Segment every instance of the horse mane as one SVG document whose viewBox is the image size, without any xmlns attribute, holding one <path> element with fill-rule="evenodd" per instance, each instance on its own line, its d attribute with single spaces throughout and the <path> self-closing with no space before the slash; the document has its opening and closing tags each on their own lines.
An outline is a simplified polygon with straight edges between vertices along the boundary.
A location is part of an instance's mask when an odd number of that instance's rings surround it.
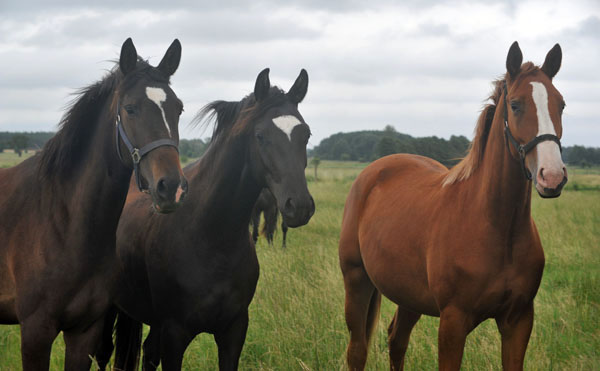
<svg viewBox="0 0 600 371">
<path fill-rule="evenodd" d="M 211 144 L 220 138 L 235 136 L 244 133 L 252 128 L 251 123 L 264 114 L 270 109 L 286 102 L 288 98 L 284 91 L 274 86 L 270 88 L 268 96 L 263 100 L 257 103 L 253 92 L 239 101 L 227 101 L 219 100 L 211 102 L 204 106 L 192 121 L 192 125 L 208 125 L 214 121 L 213 134 L 211 140 Z"/>
<path fill-rule="evenodd" d="M 135 70 L 125 76 L 121 73 L 118 63 L 100 80 L 86 87 L 80 89 L 74 93 L 75 97 L 67 106 L 67 111 L 59 122 L 59 130 L 44 146 L 40 154 L 39 167 L 39 174 L 44 178 L 48 179 L 54 177 L 65 178 L 69 176 L 83 158 L 84 152 L 88 150 L 101 114 L 106 102 L 117 89 L 125 90 L 141 78 L 146 77 L 163 82 L 169 82 L 169 78 L 153 67 L 145 60 L 138 57 L 138 62 Z M 111 111 L 115 109 L 112 101 Z"/>
<path fill-rule="evenodd" d="M 443 181 L 443 186 L 448 185 L 468 179 L 480 165 L 482 163 L 488 138 L 495 113 L 503 93 L 504 81 L 510 81 L 510 77 L 507 73 L 505 76 L 492 82 L 493 86 L 492 94 L 485 100 L 491 100 L 493 103 L 485 104 L 477 121 L 474 133 L 474 137 L 472 141 L 467 154 L 458 164 L 453 167 L 445 177 Z M 540 68 L 536 66 L 531 62 L 527 62 L 522 65 L 519 74 L 513 84 L 518 84 L 523 78 L 532 74 L 540 70 Z"/>
</svg>

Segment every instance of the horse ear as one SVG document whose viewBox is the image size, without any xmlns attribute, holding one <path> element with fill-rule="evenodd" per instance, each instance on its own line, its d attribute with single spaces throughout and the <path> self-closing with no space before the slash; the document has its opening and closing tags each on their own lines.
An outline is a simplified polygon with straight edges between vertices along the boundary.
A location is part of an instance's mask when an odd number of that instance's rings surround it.
<svg viewBox="0 0 600 371">
<path fill-rule="evenodd" d="M 293 85 L 290 89 L 287 94 L 291 101 L 297 104 L 301 102 L 304 98 L 306 94 L 308 86 L 308 75 L 305 69 L 302 69 L 299 75 Z"/>
<path fill-rule="evenodd" d="M 560 68 L 562 59 L 562 51 L 560 45 L 557 43 L 547 54 L 541 70 L 551 79 L 556 75 Z"/>
<path fill-rule="evenodd" d="M 129 38 L 123 43 L 120 55 L 119 64 L 120 69 L 124 75 L 125 75 L 131 72 L 135 69 L 137 62 L 137 52 L 131 38 Z"/>
<path fill-rule="evenodd" d="M 163 58 L 159 64 L 157 68 L 167 76 L 173 75 L 177 69 L 179 65 L 181 57 L 181 45 L 178 39 L 175 39 L 170 46 L 166 52 Z"/>
<path fill-rule="evenodd" d="M 271 85 L 270 84 L 269 74 L 270 70 L 269 68 L 265 68 L 264 70 L 260 72 L 257 78 L 255 83 L 254 94 L 257 101 L 260 101 L 267 97 Z"/>
<path fill-rule="evenodd" d="M 510 77 L 514 79 L 516 77 L 520 70 L 523 58 L 523 56 L 517 41 L 515 41 L 511 46 L 509 50 L 506 62 L 506 67 Z"/>
</svg>

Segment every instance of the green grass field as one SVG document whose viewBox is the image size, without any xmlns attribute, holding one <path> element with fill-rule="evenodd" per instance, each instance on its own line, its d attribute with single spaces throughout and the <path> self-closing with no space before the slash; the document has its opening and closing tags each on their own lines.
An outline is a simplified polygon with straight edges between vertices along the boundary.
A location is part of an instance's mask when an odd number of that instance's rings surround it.
<svg viewBox="0 0 600 371">
<path fill-rule="evenodd" d="M 345 349 L 348 339 L 343 312 L 344 291 L 341 273 L 338 265 L 337 246 L 344 200 L 353 180 L 365 164 L 322 161 L 318 171 L 319 180 L 315 181 L 312 167 L 306 171 L 310 189 L 318 208 L 308 226 L 288 231 L 288 249 L 284 252 L 280 247 L 281 232 L 276 235 L 275 247 L 268 247 L 264 238 L 260 239 L 257 248 L 262 273 L 250 311 L 250 326 L 240 365 L 241 370 L 338 370 L 344 368 Z M 536 318 L 525 362 L 526 370 L 600 370 L 600 169 L 570 169 L 570 184 L 559 199 L 543 200 L 535 194 L 532 208 L 546 254 L 546 266 L 541 287 L 535 302 Z M 500 370 L 500 337 L 492 320 L 487 320 L 469 335 L 463 359 L 463 370 Z M 423 317 L 413 331 L 406 361 L 406 370 L 432 370 L 437 368 L 437 318 Z M 367 365 L 368 370 L 383 370 L 388 368 L 386 330 L 395 310 L 393 303 L 383 299 L 379 325 L 372 342 Z M 185 354 L 184 366 L 186 370 L 217 370 L 217 350 L 211 335 L 203 334 L 195 339 Z M 0 331 L 0 370 L 20 370 L 19 331 L 17 326 L 1 326 Z M 64 345 L 60 337 L 55 343 L 52 358 L 52 369 L 62 369 Z"/>
<path fill-rule="evenodd" d="M 0 168 L 5 168 L 13 166 L 24 160 L 29 157 L 33 156 L 33 152 L 22 153 L 22 156 L 20 157 L 15 153 L 4 152 L 0 152 Z"/>
</svg>

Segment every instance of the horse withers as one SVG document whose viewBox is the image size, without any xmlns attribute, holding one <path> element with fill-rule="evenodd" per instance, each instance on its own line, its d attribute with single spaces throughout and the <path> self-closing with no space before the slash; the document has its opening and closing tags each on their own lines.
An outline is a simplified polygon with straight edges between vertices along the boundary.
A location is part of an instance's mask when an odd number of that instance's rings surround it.
<svg viewBox="0 0 600 371">
<path fill-rule="evenodd" d="M 12 168 L 0 169 L 0 323 L 20 325 L 23 370 L 48 370 L 52 343 L 59 332 L 63 330 L 66 347 L 65 370 L 90 369 L 90 355 L 94 354 L 103 322 L 103 315 L 111 302 L 115 262 L 115 233 L 128 190 L 129 181 L 133 171 L 141 189 L 151 194 L 153 209 L 168 213 L 176 208 L 185 194 L 187 185 L 179 164 L 178 151 L 178 120 L 183 106 L 169 85 L 169 79 L 178 67 L 182 45 L 175 39 L 156 69 L 139 58 L 132 41 L 128 40 L 123 44 L 118 65 L 100 81 L 83 89 L 61 121 L 59 131 L 46 144 L 41 152 Z"/>
<path fill-rule="evenodd" d="M 136 370 L 141 339 L 142 321 L 151 327 L 144 344 L 143 367 L 147 370 L 155 369 L 160 362 L 163 370 L 180 370 L 187 345 L 201 332 L 213 333 L 218 347 L 219 367 L 223 370 L 236 370 L 245 340 L 248 323 L 248 307 L 253 297 L 259 274 L 259 266 L 254 246 L 250 238 L 248 227 L 253 207 L 262 189 L 266 187 L 274 194 L 283 218 L 292 228 L 306 224 L 314 213 L 315 206 L 305 180 L 306 147 L 311 132 L 297 108 L 308 88 L 308 75 L 303 69 L 288 93 L 270 85 L 269 72 L 268 68 L 258 75 L 253 94 L 234 102 L 218 101 L 208 104 L 201 113 L 200 118 L 216 116 L 216 124 L 210 146 L 202 158 L 183 170 L 190 183 L 190 191 L 185 202 L 176 213 L 159 217 L 149 211 L 149 200 L 138 193 L 129 195 L 117 232 L 117 254 L 120 267 L 119 288 L 115 302 L 121 312 L 117 321 L 115 365 L 118 369 Z"/>
<path fill-rule="evenodd" d="M 516 41 L 509 50 L 506 62 L 507 73 L 502 80 L 496 81 L 491 103 L 485 106 L 479 118 L 471 148 L 465 159 L 450 170 L 434 160 L 419 156 L 402 154 L 385 157 L 369 165 L 354 182 L 346 202 L 339 245 L 339 254 L 346 292 L 345 311 L 350 340 L 347 351 L 348 367 L 353 370 L 364 369 L 369 339 L 378 316 L 381 293 L 399 306 L 388 330 L 390 366 L 394 370 L 402 370 L 411 330 L 422 314 L 440 317 L 438 336 L 439 370 L 456 370 L 460 368 L 466 335 L 487 318 L 495 318 L 502 338 L 502 365 L 505 370 L 521 370 L 533 323 L 533 301 L 541 280 L 544 264 L 544 256 L 538 233 L 531 215 L 531 183 L 542 197 L 558 197 L 567 179 L 567 173 L 561 158 L 562 112 L 565 105 L 562 97 L 551 81 L 561 66 L 562 53 L 558 43 L 550 50 L 541 69 L 530 62 L 522 64 L 522 53 Z"/>
</svg>

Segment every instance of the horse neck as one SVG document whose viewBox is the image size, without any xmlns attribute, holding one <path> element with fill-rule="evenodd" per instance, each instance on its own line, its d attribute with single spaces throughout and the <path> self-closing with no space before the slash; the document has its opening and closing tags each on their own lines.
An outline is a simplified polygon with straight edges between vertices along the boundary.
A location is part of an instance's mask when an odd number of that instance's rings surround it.
<svg viewBox="0 0 600 371">
<path fill-rule="evenodd" d="M 88 147 L 81 154 L 81 159 L 74 174 L 67 179 L 62 179 L 55 183 L 54 187 L 59 187 L 60 191 L 54 193 L 62 196 L 65 203 L 75 209 L 96 215 L 94 222 L 94 227 L 97 231 L 104 227 L 116 228 L 127 194 L 131 170 L 124 165 L 117 155 L 114 121 L 110 103 L 112 95 L 105 102 L 100 114 L 96 118 L 95 128 L 92 132 Z M 91 124 L 82 121 L 82 125 Z M 81 218 L 83 223 L 85 218 Z"/>
<path fill-rule="evenodd" d="M 507 145 L 504 132 L 503 110 L 496 109 L 485 150 L 483 161 L 478 170 L 474 174 L 470 184 L 476 188 L 476 199 L 468 202 L 476 202 L 484 207 L 490 219 L 494 221 L 495 225 L 511 227 L 515 223 L 525 223 L 529 225 L 531 202 L 531 185 L 524 175 L 519 161 L 511 153 Z"/>
<path fill-rule="evenodd" d="M 248 138 L 241 134 L 231 138 L 220 138 L 211 144 L 206 154 L 204 155 L 191 178 L 189 199 L 185 202 L 192 204 L 191 199 L 200 200 L 200 202 L 193 202 L 196 209 L 194 214 L 200 218 L 198 222 L 208 226 L 212 229 L 227 229 L 230 233 L 238 229 L 247 231 L 253 207 L 264 185 L 253 174 L 249 153 Z"/>
</svg>

